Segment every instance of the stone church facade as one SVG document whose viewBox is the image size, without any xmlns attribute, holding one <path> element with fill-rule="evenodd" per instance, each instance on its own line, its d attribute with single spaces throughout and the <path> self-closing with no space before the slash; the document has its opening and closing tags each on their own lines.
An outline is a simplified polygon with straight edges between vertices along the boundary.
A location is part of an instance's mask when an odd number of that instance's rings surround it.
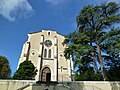
<svg viewBox="0 0 120 90">
<path fill-rule="evenodd" d="M 62 44 L 65 38 L 63 35 L 59 34 L 55 31 L 47 30 L 42 30 L 42 31 L 30 33 L 28 35 L 28 40 L 24 43 L 21 55 L 19 61 L 18 66 L 19 68 L 19 64 L 26 60 L 30 60 L 34 65 L 37 69 L 38 70 L 37 74 L 35 78 L 36 81 L 72 81 L 73 77 L 73 64 L 72 60 L 66 59 L 64 56 L 64 51 L 66 47 L 67 46 Z"/>
</svg>

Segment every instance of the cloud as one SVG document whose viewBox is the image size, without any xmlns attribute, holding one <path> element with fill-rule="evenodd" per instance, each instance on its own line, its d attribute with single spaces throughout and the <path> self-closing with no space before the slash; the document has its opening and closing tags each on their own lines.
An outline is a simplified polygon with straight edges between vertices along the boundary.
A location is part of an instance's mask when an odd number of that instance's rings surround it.
<svg viewBox="0 0 120 90">
<path fill-rule="evenodd" d="M 27 0 L 0 0 L 0 15 L 1 15 L 5 18 L 11 21 L 13 21 L 18 17 L 23 17 L 29 15 L 30 15 L 34 12 L 33 11 L 32 7 Z"/>
<path fill-rule="evenodd" d="M 120 0 L 107 0 L 105 1 L 111 2 L 115 2 L 120 3 Z"/>
<path fill-rule="evenodd" d="M 64 2 L 66 0 L 45 0 L 45 1 L 50 3 L 54 5 L 57 5 Z"/>
</svg>

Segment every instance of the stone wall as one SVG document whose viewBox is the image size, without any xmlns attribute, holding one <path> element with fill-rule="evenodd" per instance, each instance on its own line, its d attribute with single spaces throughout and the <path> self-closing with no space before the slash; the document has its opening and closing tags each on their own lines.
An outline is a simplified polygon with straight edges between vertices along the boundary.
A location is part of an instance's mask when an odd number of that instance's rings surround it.
<svg viewBox="0 0 120 90">
<path fill-rule="evenodd" d="M 33 84 L 35 81 L 29 80 L 0 80 L 0 90 L 20 90 L 20 88 L 24 88 L 29 86 Z"/>
<path fill-rule="evenodd" d="M 72 82 L 64 82 L 63 84 L 66 88 L 68 85 L 70 89 L 71 88 L 73 90 L 120 90 L 120 82 L 115 82 L 101 81 L 76 81 Z"/>
<path fill-rule="evenodd" d="M 50 83 L 46 84 L 40 83 L 35 83 L 35 81 L 25 80 L 0 80 L 0 90 L 120 90 L 120 82 L 116 82 L 100 81 L 80 81 L 66 82 Z"/>
<path fill-rule="evenodd" d="M 101 81 L 75 81 L 71 82 L 60 82 L 57 84 L 50 84 L 52 85 L 48 84 L 39 84 L 41 85 L 34 84 L 32 85 L 32 89 L 30 90 L 120 90 L 120 82 L 115 82 Z"/>
</svg>

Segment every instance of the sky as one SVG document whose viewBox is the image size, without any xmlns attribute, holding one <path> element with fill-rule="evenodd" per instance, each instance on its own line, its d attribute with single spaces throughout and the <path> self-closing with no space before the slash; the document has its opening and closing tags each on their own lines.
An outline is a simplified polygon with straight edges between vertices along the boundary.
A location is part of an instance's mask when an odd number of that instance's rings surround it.
<svg viewBox="0 0 120 90">
<path fill-rule="evenodd" d="M 27 41 L 28 36 L 27 35 L 28 33 L 33 32 L 44 30 L 53 30 L 64 35 L 66 35 L 75 30 L 76 28 L 76 17 L 79 13 L 82 8 L 87 5 L 91 4 L 96 5 L 96 4 L 100 4 L 105 1 L 109 1 L 107 2 L 114 1 L 120 3 L 120 1 L 118 0 L 0 0 L 0 55 L 7 57 L 8 61 L 9 60 L 11 71 L 12 69 L 12 75 L 15 73 L 20 55 L 21 53 L 23 44 Z"/>
</svg>

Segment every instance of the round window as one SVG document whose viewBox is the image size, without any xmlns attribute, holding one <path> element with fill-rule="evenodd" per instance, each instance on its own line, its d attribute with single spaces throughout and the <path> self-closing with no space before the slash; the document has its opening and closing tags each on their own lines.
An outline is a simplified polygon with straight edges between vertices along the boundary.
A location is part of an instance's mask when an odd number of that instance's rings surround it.
<svg viewBox="0 0 120 90">
<path fill-rule="evenodd" d="M 45 46 L 48 47 L 52 46 L 52 41 L 50 40 L 46 40 L 45 42 Z"/>
</svg>

